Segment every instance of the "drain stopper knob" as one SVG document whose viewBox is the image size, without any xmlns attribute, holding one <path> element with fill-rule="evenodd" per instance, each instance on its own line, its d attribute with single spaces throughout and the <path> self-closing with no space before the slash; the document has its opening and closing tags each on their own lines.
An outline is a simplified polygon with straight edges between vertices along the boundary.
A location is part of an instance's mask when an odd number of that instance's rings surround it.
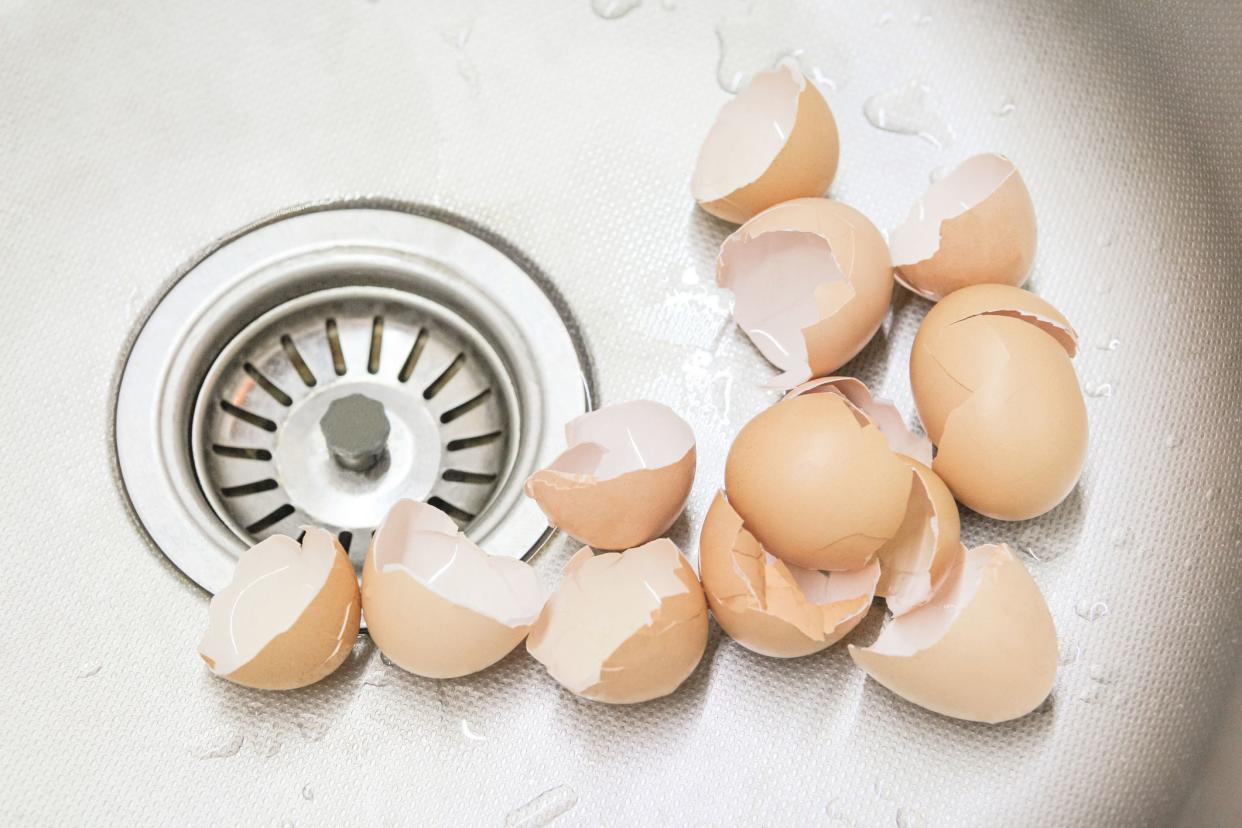
<svg viewBox="0 0 1242 828">
<path fill-rule="evenodd" d="M 332 401 L 320 422 L 320 427 L 332 457 L 341 467 L 358 472 L 364 472 L 375 466 L 384 454 L 391 428 L 382 404 L 362 394 L 352 394 Z"/>
</svg>

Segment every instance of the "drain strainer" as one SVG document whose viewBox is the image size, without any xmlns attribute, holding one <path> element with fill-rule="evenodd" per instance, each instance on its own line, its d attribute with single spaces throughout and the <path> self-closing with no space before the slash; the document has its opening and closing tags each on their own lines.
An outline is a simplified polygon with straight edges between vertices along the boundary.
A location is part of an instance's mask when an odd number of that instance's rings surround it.
<svg viewBox="0 0 1242 828">
<path fill-rule="evenodd" d="M 256 541 L 276 533 L 297 534 L 301 525 L 314 524 L 336 532 L 358 566 L 365 556 L 371 533 L 393 502 L 406 496 L 432 503 L 453 517 L 471 537 L 494 553 L 525 557 L 550 533 L 542 513 L 520 493 L 523 479 L 558 453 L 566 421 L 586 411 L 589 401 L 575 344 L 553 304 L 525 271 L 503 253 L 469 232 L 427 217 L 388 210 L 353 208 L 299 214 L 259 227 L 217 248 L 175 284 L 148 317 L 129 354 L 119 387 L 116 411 L 116 449 L 123 482 L 137 516 L 161 550 L 187 575 L 214 594 L 228 582 L 238 554 Z"/>
</svg>

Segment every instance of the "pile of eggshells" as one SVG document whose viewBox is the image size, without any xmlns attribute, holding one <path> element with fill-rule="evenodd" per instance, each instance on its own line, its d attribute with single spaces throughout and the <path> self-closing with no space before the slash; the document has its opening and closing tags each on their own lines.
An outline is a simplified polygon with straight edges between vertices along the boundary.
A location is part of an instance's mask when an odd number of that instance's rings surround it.
<svg viewBox="0 0 1242 828">
<path fill-rule="evenodd" d="M 723 108 L 700 153 L 691 189 L 703 210 L 741 226 L 723 242 L 717 261 L 718 283 L 735 294 L 735 322 L 780 373 L 770 383 L 787 393 L 741 428 L 728 454 L 723 483 L 704 520 L 699 543 L 699 574 L 665 533 L 685 508 L 696 472 L 695 438 L 689 425 L 665 405 L 640 400 L 600 408 L 567 424 L 567 449 L 524 487 L 554 525 L 585 544 L 568 562 L 557 590 L 548 596 L 530 564 L 480 549 L 439 509 L 407 499 L 396 504 L 374 534 L 359 586 L 344 552 L 331 534 L 308 527 L 300 541 L 274 536 L 243 553 L 231 584 L 213 599 L 200 653 L 215 673 L 243 685 L 274 690 L 305 686 L 332 672 L 347 657 L 364 614 L 371 639 L 393 664 L 423 677 L 452 678 L 485 669 L 521 644 L 569 692 L 604 703 L 636 703 L 670 694 L 692 673 L 706 650 L 709 609 L 728 636 L 765 657 L 794 658 L 822 651 L 852 632 L 880 597 L 892 616 L 871 646 L 848 646 L 854 662 L 875 680 L 908 701 L 948 716 L 983 722 L 1007 721 L 1035 710 L 1051 691 L 1057 664 L 1056 634 L 1045 600 L 1024 566 L 1004 543 L 967 549 L 961 542 L 958 503 L 1001 521 L 1031 519 L 1057 506 L 1075 486 L 1086 455 L 1086 411 L 1073 367 L 1077 335 L 1057 309 L 1021 288 L 1033 263 L 1036 231 L 1031 197 L 1013 164 L 1000 155 L 976 155 L 931 187 L 888 241 L 863 214 L 823 195 L 835 176 L 839 152 L 835 121 L 820 91 L 787 62 L 759 76 Z M 899 411 L 856 379 L 832 375 L 868 343 L 888 312 L 895 281 L 936 303 L 921 323 L 910 359 L 911 386 L 926 438 L 909 430 Z"/>
</svg>

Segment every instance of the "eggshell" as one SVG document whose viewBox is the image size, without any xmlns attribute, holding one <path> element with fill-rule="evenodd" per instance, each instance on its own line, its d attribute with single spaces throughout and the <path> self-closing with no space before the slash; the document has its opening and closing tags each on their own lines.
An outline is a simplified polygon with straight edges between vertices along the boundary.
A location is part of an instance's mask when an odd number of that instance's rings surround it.
<svg viewBox="0 0 1242 828">
<path fill-rule="evenodd" d="M 802 656 L 821 651 L 847 635 L 868 613 L 881 572 L 875 561 L 854 572 L 827 573 L 791 566 L 765 552 L 721 492 L 716 496 L 704 522 L 700 540 L 700 566 L 704 591 L 713 613 L 724 631 L 745 647 L 760 654 L 785 658 Z"/>
<path fill-rule="evenodd" d="M 396 502 L 373 536 L 364 567 L 361 595 L 369 633 L 380 650 L 393 662 L 409 672 L 432 678 L 451 678 L 477 672 L 500 660 L 523 640 L 542 607 L 546 596 L 532 567 L 514 558 L 487 554 L 459 532 L 453 519 L 434 507 L 410 499 Z"/>
<path fill-rule="evenodd" d="M 768 384 L 788 389 L 813 377 L 827 376 L 859 353 L 883 323 L 892 295 L 892 267 L 883 236 L 865 216 L 842 202 L 821 198 L 803 198 L 776 205 L 748 221 L 725 240 L 717 258 L 717 283 L 735 293 L 734 319 L 768 361 L 784 372 Z"/>
<path fill-rule="evenodd" d="M 861 569 L 896 534 L 903 520 L 910 491 L 911 469 L 889 450 L 885 437 L 876 425 L 859 419 L 850 405 L 838 394 L 810 393 L 784 399 L 757 415 L 741 429 L 730 450 L 725 469 L 726 489 L 731 505 L 765 550 L 789 564 L 808 569 L 837 571 Z"/>
<path fill-rule="evenodd" d="M 894 404 L 886 399 L 874 396 L 862 381 L 849 377 L 829 377 L 809 381 L 793 388 L 787 394 L 787 398 L 809 393 L 832 393 L 838 395 L 853 408 L 857 416 L 876 425 L 884 435 L 892 451 L 906 455 L 925 465 L 930 465 L 932 461 L 932 446 L 927 438 L 913 433 Z"/>
<path fill-rule="evenodd" d="M 1010 160 L 998 154 L 974 155 L 933 186 L 912 208 L 905 222 L 891 233 L 890 248 L 898 280 L 912 291 L 934 301 L 962 287 L 985 283 L 1019 286 L 1026 281 L 1034 260 L 1037 234 L 1034 209 L 1026 185 Z"/>
<path fill-rule="evenodd" d="M 642 702 L 672 693 L 693 671 L 705 651 L 708 630 L 706 601 L 693 569 L 677 547 L 668 539 L 659 539 L 621 553 L 595 554 L 585 546 L 565 565 L 564 578 L 533 627 L 526 645 L 531 655 L 546 667 L 552 677 L 573 693 L 597 701 L 618 704 Z"/>
<path fill-rule="evenodd" d="M 907 457 L 901 457 L 913 471 L 909 498 L 904 520 L 896 535 L 876 553 L 882 571 L 875 592 L 885 598 L 888 609 L 897 616 L 927 602 L 960 558 L 960 518 L 955 500 L 945 483 L 926 465 Z"/>
<path fill-rule="evenodd" d="M 569 447 L 548 466 L 532 475 L 525 484 L 525 493 L 536 501 L 551 523 L 581 541 L 602 549 L 627 549 L 662 535 L 683 511 L 693 483 L 696 463 L 695 439 L 689 424 L 664 405 L 649 401 L 634 401 L 607 406 L 572 420 L 565 428 Z"/>
<path fill-rule="evenodd" d="M 1051 691 L 1057 668 L 1056 633 L 1049 610 L 1036 584 L 1007 545 L 986 545 L 963 552 L 963 557 L 928 604 L 892 619 L 871 647 L 848 646 L 852 657 L 872 678 L 906 700 L 940 714 L 966 720 L 994 723 L 1021 717 L 1038 707 Z"/>
<path fill-rule="evenodd" d="M 1085 461 L 1087 441 L 1086 409 L 1069 356 L 1077 337 L 1056 309 L 1021 289 L 997 286 L 976 286 L 955 292 L 933 308 L 916 334 L 909 371 L 915 400 L 929 436 L 939 449 L 932 466 L 960 502 L 983 514 L 1002 520 L 1023 520 L 1043 514 L 1061 502 L 1075 486 Z"/>
<path fill-rule="evenodd" d="M 333 672 L 348 657 L 359 629 L 361 603 L 355 573 L 338 541 L 325 530 L 307 527 L 301 543 L 284 535 L 271 536 L 242 554 L 230 583 L 210 601 L 209 626 L 199 645 L 200 655 L 214 673 L 240 685 L 267 690 L 288 690 L 310 685 Z"/>
<path fill-rule="evenodd" d="M 772 205 L 798 197 L 824 195 L 836 174 L 839 153 L 838 132 L 832 113 L 819 90 L 802 75 L 795 63 L 786 61 L 772 71 L 758 73 L 748 86 L 722 108 L 700 151 L 691 184 L 694 197 L 703 210 L 727 221 L 741 223 Z"/>
</svg>

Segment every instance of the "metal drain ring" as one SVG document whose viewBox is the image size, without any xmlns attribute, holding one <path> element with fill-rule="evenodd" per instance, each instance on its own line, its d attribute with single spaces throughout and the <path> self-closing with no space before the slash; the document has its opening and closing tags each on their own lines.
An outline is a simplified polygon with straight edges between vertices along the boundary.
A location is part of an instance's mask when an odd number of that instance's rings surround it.
<svg viewBox="0 0 1242 828">
<path fill-rule="evenodd" d="M 119 384 L 116 411 L 116 451 L 123 483 L 138 518 L 167 557 L 193 580 L 214 594 L 228 582 L 237 556 L 255 538 L 276 532 L 294 533 L 299 515 L 343 533 L 358 564 L 367 547 L 356 534 L 372 527 L 322 519 L 314 505 L 247 518 L 265 499 L 298 486 L 263 435 L 283 431 L 281 422 L 245 406 L 271 405 L 292 416 L 302 406 L 321 405 L 352 390 L 418 399 L 429 390 L 427 414 L 438 418 L 470 402 L 481 381 L 493 390 L 457 416 L 463 424 L 497 422 L 503 435 L 483 441 L 491 466 L 437 467 L 432 486 L 387 495 L 437 496 L 454 508 L 467 533 L 493 553 L 527 557 L 550 534 L 544 516 L 520 492 L 525 476 L 554 457 L 563 442 L 563 423 L 588 409 L 589 399 L 574 341 L 546 295 L 516 263 L 471 233 L 426 217 L 380 209 L 352 208 L 300 214 L 259 227 L 219 247 L 185 274 L 151 312 L 132 347 Z M 286 352 L 292 382 L 266 362 L 262 338 L 297 320 L 324 326 L 318 344 L 287 332 L 303 365 Z M 378 362 L 354 346 L 360 310 L 369 326 L 380 326 Z M 448 365 L 416 364 L 403 383 L 400 375 L 416 346 L 418 331 L 429 328 L 421 353 L 450 359 Z M 471 440 L 491 431 L 453 433 L 444 424 L 442 450 L 455 440 L 480 453 Z M 446 494 L 434 494 L 437 484 L 460 497 L 474 489 L 474 499 L 456 503 Z M 226 441 L 227 422 L 251 440 Z M 330 341 L 327 319 L 335 320 L 340 355 Z M 496 474 L 495 480 L 457 479 L 475 474 Z M 344 357 L 345 372 L 337 373 L 337 356 Z M 300 375 L 302 367 L 311 371 L 313 384 Z"/>
</svg>

